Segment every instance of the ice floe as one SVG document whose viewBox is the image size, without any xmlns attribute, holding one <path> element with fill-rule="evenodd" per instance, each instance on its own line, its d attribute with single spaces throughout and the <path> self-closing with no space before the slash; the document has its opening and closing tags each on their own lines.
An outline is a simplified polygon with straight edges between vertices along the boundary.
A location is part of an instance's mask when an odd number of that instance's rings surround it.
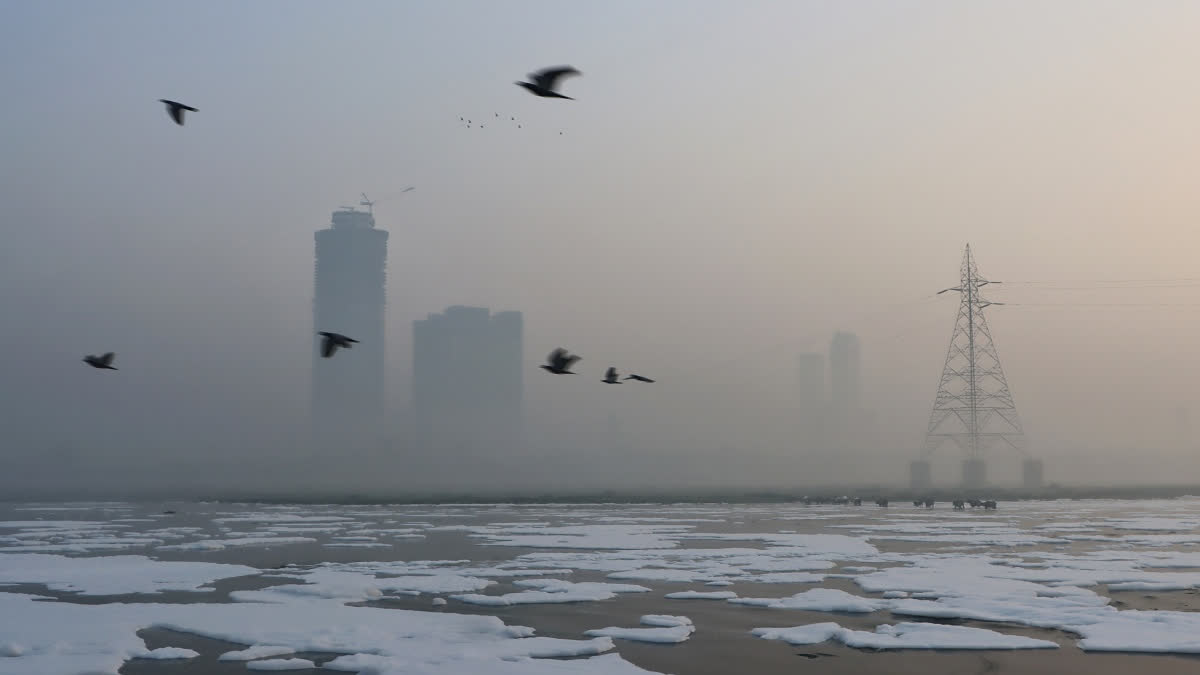
<svg viewBox="0 0 1200 675">
<path fill-rule="evenodd" d="M 50 590 L 79 593 L 83 595 L 109 595 L 139 593 L 159 593 L 165 591 L 203 591 L 205 586 L 219 579 L 258 574 L 260 569 L 241 565 L 200 562 L 169 562 L 153 560 L 144 556 L 119 556 L 76 558 L 46 554 L 0 554 L 0 584 L 43 584 Z"/>
<path fill-rule="evenodd" d="M 737 597 L 737 593 L 730 591 L 702 591 L 689 590 L 669 593 L 663 597 L 670 599 L 694 599 L 725 600 L 732 599 Z"/>
<path fill-rule="evenodd" d="M 135 658 L 155 660 L 165 660 L 190 659 L 199 656 L 199 652 L 190 649 L 173 647 L 163 647 L 136 654 Z"/>
<path fill-rule="evenodd" d="M 256 659 L 287 655 L 294 653 L 295 650 L 289 647 L 270 645 L 258 645 L 247 649 L 225 652 L 218 657 L 218 661 L 247 661 Z"/>
<path fill-rule="evenodd" d="M 267 671 L 282 671 L 291 670 L 310 669 L 315 667 L 315 663 L 311 660 L 295 658 L 288 659 L 269 659 L 258 661 L 253 661 L 246 664 L 246 668 L 250 670 Z"/>
<path fill-rule="evenodd" d="M 694 626 L 689 624 L 668 627 L 636 628 L 608 627 L 600 629 L 593 629 L 585 631 L 585 635 L 597 637 L 608 637 L 642 642 L 661 643 L 678 643 L 686 641 L 695 630 Z"/>
<path fill-rule="evenodd" d="M 492 606 L 504 606 L 524 604 L 564 603 L 607 600 L 616 597 L 616 593 L 649 592 L 649 588 L 637 585 L 590 582 L 574 583 L 558 579 L 516 580 L 514 585 L 538 589 L 497 595 L 467 594 L 458 594 L 449 596 L 453 599 L 470 604 Z"/>
<path fill-rule="evenodd" d="M 854 648 L 877 649 L 953 649 L 966 650 L 1033 649 L 1057 648 L 1058 644 L 1051 641 L 1005 634 L 987 629 L 917 622 L 906 622 L 893 625 L 884 624 L 877 626 L 874 632 L 860 631 L 843 628 L 838 623 L 828 622 L 787 628 L 755 628 L 752 633 L 765 639 L 782 640 L 794 645 L 806 645 L 835 640 Z"/>
<path fill-rule="evenodd" d="M 651 626 L 670 627 L 692 625 L 692 621 L 689 617 L 673 615 L 643 615 L 640 619 L 640 623 Z"/>
<path fill-rule="evenodd" d="M 246 645 L 283 646 L 298 652 L 329 652 L 350 655 L 325 665 L 327 669 L 357 671 L 369 666 L 381 673 L 522 672 L 508 663 L 526 664 L 525 673 L 568 673 L 645 672 L 635 668 L 621 666 L 619 656 L 597 662 L 552 660 L 536 663 L 530 659 L 594 656 L 613 649 L 610 637 L 576 640 L 532 636 L 532 629 L 506 625 L 496 617 L 347 606 L 329 601 L 310 604 L 215 603 L 86 605 L 38 601 L 35 596 L 0 592 L 0 633 L 16 655 L 0 659 L 0 673 L 7 675 L 77 675 L 83 673 L 116 673 L 125 661 L 149 653 L 137 631 L 155 627 Z"/>
<path fill-rule="evenodd" d="M 780 609 L 793 609 L 830 612 L 869 613 L 889 607 L 889 602 L 854 595 L 838 589 L 822 588 L 816 588 L 783 598 L 729 598 L 731 603 Z"/>
</svg>

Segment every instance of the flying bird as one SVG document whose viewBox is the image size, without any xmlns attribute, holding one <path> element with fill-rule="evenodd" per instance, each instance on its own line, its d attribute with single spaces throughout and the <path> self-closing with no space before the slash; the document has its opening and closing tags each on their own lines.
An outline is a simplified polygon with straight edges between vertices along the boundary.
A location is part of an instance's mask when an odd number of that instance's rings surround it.
<svg viewBox="0 0 1200 675">
<path fill-rule="evenodd" d="M 324 337 L 321 348 L 323 357 L 328 358 L 332 357 L 339 347 L 348 349 L 352 347 L 352 343 L 358 343 L 359 341 L 337 333 L 327 332 L 318 332 Z"/>
<path fill-rule="evenodd" d="M 174 101 L 163 99 L 159 100 L 166 105 L 168 112 L 173 120 L 181 127 L 184 123 L 184 110 L 188 111 L 197 112 L 197 109 Z"/>
<path fill-rule="evenodd" d="M 573 100 L 574 98 L 560 94 L 556 90 L 557 83 L 562 77 L 570 75 L 582 75 L 580 71 L 570 66 L 560 66 L 547 68 L 528 75 L 532 82 L 515 82 L 532 93 L 540 97 L 549 97 Z"/>
<path fill-rule="evenodd" d="M 631 374 L 623 378 L 627 380 L 632 379 L 638 381 L 648 383 L 652 383 L 656 380 L 635 374 Z"/>
<path fill-rule="evenodd" d="M 83 358 L 84 362 L 93 367 L 99 369 L 105 369 L 118 370 L 111 365 L 115 357 L 115 353 L 109 352 L 100 356 L 88 355 Z"/>
<path fill-rule="evenodd" d="M 575 374 L 567 369 L 582 358 L 576 355 L 570 355 L 564 348 L 557 348 L 547 356 L 547 364 L 539 366 L 542 368 L 554 374 Z"/>
<path fill-rule="evenodd" d="M 606 372 L 603 382 L 613 384 L 617 384 L 621 383 L 618 377 L 617 369 L 614 367 L 609 367 Z"/>
</svg>

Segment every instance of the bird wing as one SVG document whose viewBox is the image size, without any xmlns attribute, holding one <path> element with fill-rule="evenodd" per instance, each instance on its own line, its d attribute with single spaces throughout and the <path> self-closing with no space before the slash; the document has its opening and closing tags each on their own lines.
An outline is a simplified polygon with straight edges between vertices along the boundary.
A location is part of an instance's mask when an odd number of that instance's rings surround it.
<svg viewBox="0 0 1200 675">
<path fill-rule="evenodd" d="M 172 119 L 178 124 L 183 124 L 183 117 L 182 106 L 178 103 L 166 101 L 165 103 L 168 109 L 168 112 Z"/>
<path fill-rule="evenodd" d="M 115 353 L 109 352 L 104 354 L 97 360 L 104 365 L 110 365 L 113 361 L 115 357 Z"/>
<path fill-rule="evenodd" d="M 581 75 L 580 71 L 571 66 L 558 66 L 544 69 L 536 73 L 531 73 L 529 76 L 537 85 L 548 90 L 554 90 L 558 82 L 562 77 L 572 75 Z"/>
<path fill-rule="evenodd" d="M 557 368 L 562 367 L 562 364 L 565 363 L 567 354 L 565 349 L 561 348 L 556 348 L 548 355 L 547 360 L 548 364 Z"/>
<path fill-rule="evenodd" d="M 325 334 L 326 336 L 322 343 L 322 355 L 325 359 L 331 357 L 337 349 L 337 345 L 334 339 L 329 334 Z"/>
<path fill-rule="evenodd" d="M 347 336 L 341 336 L 344 340 L 350 343 L 359 343 L 359 340 L 354 339 L 346 337 Z"/>
<path fill-rule="evenodd" d="M 568 368 L 575 363 L 581 360 L 581 357 L 574 355 L 570 355 L 564 359 L 563 368 L 564 369 Z"/>
<path fill-rule="evenodd" d="M 606 379 L 612 380 L 617 378 L 617 372 L 615 367 L 609 367 L 606 372 Z"/>
</svg>

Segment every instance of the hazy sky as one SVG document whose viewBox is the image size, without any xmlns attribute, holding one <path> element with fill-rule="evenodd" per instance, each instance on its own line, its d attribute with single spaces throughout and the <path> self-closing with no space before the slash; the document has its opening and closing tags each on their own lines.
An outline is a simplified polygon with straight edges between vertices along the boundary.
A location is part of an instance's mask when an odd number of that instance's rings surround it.
<svg viewBox="0 0 1200 675">
<path fill-rule="evenodd" d="M 1100 449 L 1138 447 L 1152 452 L 1163 479 L 1194 463 L 1175 433 L 1176 410 L 1197 404 L 1200 282 L 1100 284 L 1101 280 L 1197 279 L 1200 90 L 1195 85 L 1200 4 L 1186 1 L 616 1 L 590 2 L 0 1 L 0 308 L 4 321 L 3 447 L 28 450 L 67 443 L 87 453 L 288 453 L 308 410 L 314 230 L 327 226 L 330 212 L 368 192 L 389 239 L 389 406 L 408 407 L 412 320 L 455 303 L 526 312 L 527 414 L 567 443 L 618 412 L 648 448 L 733 447 L 786 459 L 796 352 L 825 349 L 835 328 L 856 331 L 862 340 L 865 395 L 897 467 L 920 445 L 954 317 L 956 297 L 929 295 L 956 282 L 962 246 L 971 242 L 984 275 L 1015 283 L 992 291 L 991 323 L 1021 414 L 1050 478 L 1070 479 L 1053 457 L 1093 447 L 1117 477 L 1147 461 L 1116 458 Z M 512 83 L 538 67 L 566 63 L 584 72 L 563 85 L 576 101 L 538 100 Z M 583 355 L 584 378 L 539 377 L 534 364 L 559 344 Z M 595 381 L 609 364 L 662 377 L 654 389 L 604 389 Z M 158 98 L 177 99 L 199 108 L 181 129 L 168 120 Z M 116 350 L 120 373 L 93 372 L 80 356 Z M 524 127 L 462 128 L 458 117 L 483 118 L 516 116 Z"/>
</svg>

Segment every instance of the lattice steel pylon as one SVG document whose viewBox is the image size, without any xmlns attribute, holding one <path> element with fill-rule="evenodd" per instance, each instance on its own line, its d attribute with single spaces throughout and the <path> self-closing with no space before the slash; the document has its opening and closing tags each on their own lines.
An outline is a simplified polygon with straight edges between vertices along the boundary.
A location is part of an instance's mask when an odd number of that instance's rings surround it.
<svg viewBox="0 0 1200 675">
<path fill-rule="evenodd" d="M 930 455 L 949 439 L 967 454 L 964 464 L 964 483 L 975 488 L 983 483 L 983 457 L 985 450 L 996 445 L 1005 445 L 1027 457 L 1026 439 L 983 309 L 989 306 L 1003 304 L 985 300 L 980 293 L 980 287 L 995 283 L 980 276 L 968 244 L 962 258 L 960 286 L 938 292 L 960 292 L 961 300 L 947 356 L 930 417 L 923 458 L 926 462 Z"/>
</svg>

